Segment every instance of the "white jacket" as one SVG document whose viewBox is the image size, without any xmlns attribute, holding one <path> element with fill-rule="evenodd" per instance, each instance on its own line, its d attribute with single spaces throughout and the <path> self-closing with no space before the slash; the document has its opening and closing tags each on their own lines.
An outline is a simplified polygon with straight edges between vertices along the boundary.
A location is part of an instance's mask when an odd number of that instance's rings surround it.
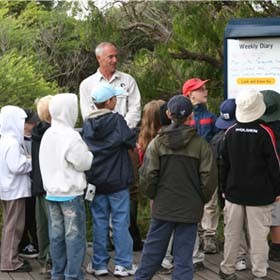
<svg viewBox="0 0 280 280">
<path fill-rule="evenodd" d="M 53 97 L 50 102 L 49 107 L 50 114 L 52 118 L 51 126 L 45 133 L 42 138 L 39 154 L 39 160 L 44 188 L 46 191 L 48 196 L 61 196 L 65 197 L 82 195 L 83 191 L 86 187 L 86 179 L 84 171 L 90 169 L 93 157 L 92 153 L 88 149 L 87 145 L 83 141 L 79 133 L 73 129 L 77 120 L 78 112 L 78 102 L 76 94 L 59 94 Z"/>
<path fill-rule="evenodd" d="M 83 80 L 80 86 L 80 103 L 81 113 L 84 121 L 94 109 L 94 105 L 91 96 L 91 92 L 93 88 L 100 83 L 105 82 L 109 82 L 112 86 L 116 87 L 120 87 L 125 88 L 126 94 L 117 96 L 117 101 L 116 106 L 114 110 L 120 114 L 126 119 L 127 125 L 131 128 L 135 128 L 140 120 L 141 114 L 141 98 L 139 90 L 136 82 L 134 78 L 128 74 L 123 72 L 117 71 L 114 73 L 110 81 L 107 81 L 102 75 L 98 69 L 96 73 Z"/>
<path fill-rule="evenodd" d="M 29 174 L 31 170 L 31 159 L 26 156 L 23 148 L 24 142 L 24 123 L 27 116 L 24 110 L 16 106 L 9 105 L 2 107 L 0 115 L 0 171 L 0 200 L 13 200 L 31 196 L 31 189 L 30 176 Z"/>
</svg>

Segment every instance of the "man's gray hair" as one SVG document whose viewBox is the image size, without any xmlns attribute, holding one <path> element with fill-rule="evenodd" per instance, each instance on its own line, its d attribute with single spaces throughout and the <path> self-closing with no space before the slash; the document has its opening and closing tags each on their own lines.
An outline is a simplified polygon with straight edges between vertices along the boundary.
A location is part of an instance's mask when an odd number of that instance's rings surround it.
<svg viewBox="0 0 280 280">
<path fill-rule="evenodd" d="M 100 56 L 102 54 L 103 50 L 104 47 L 107 46 L 112 46 L 116 48 L 116 47 L 113 43 L 107 42 L 102 42 L 96 46 L 95 50 L 95 54 L 96 56 Z"/>
</svg>

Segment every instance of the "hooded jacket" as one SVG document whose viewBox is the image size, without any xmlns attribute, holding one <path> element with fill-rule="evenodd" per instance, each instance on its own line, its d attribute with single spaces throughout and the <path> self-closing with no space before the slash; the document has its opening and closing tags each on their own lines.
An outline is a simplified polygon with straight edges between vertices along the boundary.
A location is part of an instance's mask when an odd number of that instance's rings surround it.
<svg viewBox="0 0 280 280">
<path fill-rule="evenodd" d="M 143 164 L 140 170 L 140 183 L 146 190 L 148 197 L 154 200 L 152 212 L 152 217 L 166 221 L 186 223 L 196 223 L 200 221 L 202 217 L 204 204 L 209 201 L 213 193 L 217 183 L 216 168 L 216 163 L 210 145 L 202 138 L 197 134 L 195 129 L 185 125 L 176 126 L 175 123 L 160 130 L 159 134 L 150 143 L 146 151 Z"/>
<path fill-rule="evenodd" d="M 93 156 L 77 131 L 74 130 L 74 126 L 76 122 L 78 114 L 78 107 L 77 96 L 74 94 L 68 94 L 59 94 L 53 97 L 50 102 L 49 107 L 50 114 L 52 118 L 51 126 L 43 135 L 39 152 L 39 160 L 43 184 L 48 196 L 66 197 L 71 196 L 77 196 L 82 195 L 84 190 L 86 187 L 86 179 L 84 171 L 88 170 L 90 168 Z"/>
<path fill-rule="evenodd" d="M 40 167 L 39 162 L 39 151 L 42 138 L 46 130 L 50 127 L 50 123 L 39 121 L 33 129 L 32 131 L 32 135 L 31 139 L 32 141 L 31 149 L 32 163 L 32 169 L 31 176 L 32 180 L 31 185 L 31 190 L 32 196 L 40 195 L 44 195 L 45 193 L 42 180 Z"/>
<path fill-rule="evenodd" d="M 88 144 L 89 148 L 93 153 L 94 157 L 91 169 L 87 173 L 88 182 L 95 185 L 97 194 L 110 194 L 130 187 L 133 183 L 133 172 L 132 163 L 127 150 L 134 148 L 136 144 L 136 134 L 128 126 L 124 118 L 118 113 L 114 113 L 110 110 L 107 109 L 95 110 L 84 123 L 82 132 L 84 141 Z"/>
<path fill-rule="evenodd" d="M 247 123 L 237 123 L 229 128 L 226 132 L 222 145 L 221 151 L 223 162 L 221 173 L 221 187 L 226 199 L 231 202 L 239 205 L 256 206 L 268 205 L 274 202 L 276 196 L 280 196 L 280 184 L 279 157 L 277 153 L 276 144 L 274 134 L 270 128 L 259 120 Z"/>
<path fill-rule="evenodd" d="M 13 200 L 25 197 L 29 197 L 31 195 L 30 190 L 30 178 L 29 173 L 31 170 L 31 159 L 26 157 L 24 150 L 24 125 L 26 114 L 21 108 L 9 105 L 4 107 L 1 109 L 0 120 L 0 165 L 0 200 Z"/>
</svg>

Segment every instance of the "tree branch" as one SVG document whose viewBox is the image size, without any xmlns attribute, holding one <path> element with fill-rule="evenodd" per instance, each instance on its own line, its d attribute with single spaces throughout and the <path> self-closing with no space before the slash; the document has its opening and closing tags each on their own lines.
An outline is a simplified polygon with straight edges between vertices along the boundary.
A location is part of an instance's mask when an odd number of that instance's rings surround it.
<svg viewBox="0 0 280 280">
<path fill-rule="evenodd" d="M 181 52 L 169 52 L 172 58 L 177 59 L 194 60 L 199 61 L 203 61 L 208 63 L 217 68 L 222 69 L 223 67 L 223 62 L 219 60 L 213 58 L 209 56 L 204 54 L 196 53 L 189 51 L 185 49 L 183 49 L 179 51 Z"/>
</svg>

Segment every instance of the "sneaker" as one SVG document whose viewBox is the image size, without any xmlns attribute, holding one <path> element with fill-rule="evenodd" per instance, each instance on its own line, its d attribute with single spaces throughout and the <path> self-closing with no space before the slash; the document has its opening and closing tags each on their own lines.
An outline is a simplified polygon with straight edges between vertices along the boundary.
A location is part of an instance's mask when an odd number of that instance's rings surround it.
<svg viewBox="0 0 280 280">
<path fill-rule="evenodd" d="M 20 257 L 27 258 L 34 258 L 38 257 L 39 254 L 37 249 L 31 244 L 28 244 L 28 245 L 24 247 L 24 248 L 20 250 L 19 255 Z"/>
<path fill-rule="evenodd" d="M 114 274 L 115 276 L 126 277 L 132 275 L 134 275 L 137 269 L 137 265 L 133 264 L 131 269 L 128 269 L 120 265 L 116 265 L 115 267 Z"/>
<path fill-rule="evenodd" d="M 220 278 L 224 280 L 236 280 L 237 278 L 235 273 L 229 274 L 227 274 L 223 273 L 221 269 L 220 268 L 219 274 Z"/>
<path fill-rule="evenodd" d="M 273 261 L 278 262 L 280 261 L 280 251 L 272 249 L 273 248 L 270 248 L 269 253 L 269 260 Z"/>
<path fill-rule="evenodd" d="M 40 274 L 45 275 L 50 275 L 51 271 L 51 269 L 52 265 L 48 262 L 45 262 L 45 263 L 41 265 L 40 272 Z"/>
<path fill-rule="evenodd" d="M 173 268 L 173 264 L 172 261 L 167 258 L 164 258 L 161 264 L 161 265 L 164 269 L 169 270 Z"/>
<path fill-rule="evenodd" d="M 205 253 L 208 254 L 213 254 L 217 253 L 217 247 L 215 238 L 211 236 L 207 236 L 205 237 L 204 238 L 204 248 L 203 248 Z"/>
<path fill-rule="evenodd" d="M 21 273 L 24 272 L 31 272 L 32 270 L 32 269 L 29 263 L 24 262 L 20 267 L 15 270 L 0 270 L 3 272 L 14 272 L 12 273 L 17 272 Z"/>
<path fill-rule="evenodd" d="M 245 259 L 241 259 L 237 261 L 235 265 L 236 270 L 238 271 L 242 271 L 247 269 L 247 268 L 246 260 Z"/>
<path fill-rule="evenodd" d="M 173 268 L 169 269 L 168 269 L 161 267 L 157 272 L 157 274 L 166 275 L 168 275 L 172 273 L 173 272 Z"/>
<path fill-rule="evenodd" d="M 92 263 L 88 263 L 87 267 L 86 268 L 86 272 L 90 274 L 95 274 L 93 275 L 100 276 L 107 275 L 109 273 L 107 269 L 106 268 L 102 269 L 93 269 L 92 267 Z"/>
<path fill-rule="evenodd" d="M 205 267 L 203 263 L 204 262 L 196 262 L 198 263 L 194 263 L 193 266 L 194 272 L 200 271 L 205 269 Z"/>
</svg>

